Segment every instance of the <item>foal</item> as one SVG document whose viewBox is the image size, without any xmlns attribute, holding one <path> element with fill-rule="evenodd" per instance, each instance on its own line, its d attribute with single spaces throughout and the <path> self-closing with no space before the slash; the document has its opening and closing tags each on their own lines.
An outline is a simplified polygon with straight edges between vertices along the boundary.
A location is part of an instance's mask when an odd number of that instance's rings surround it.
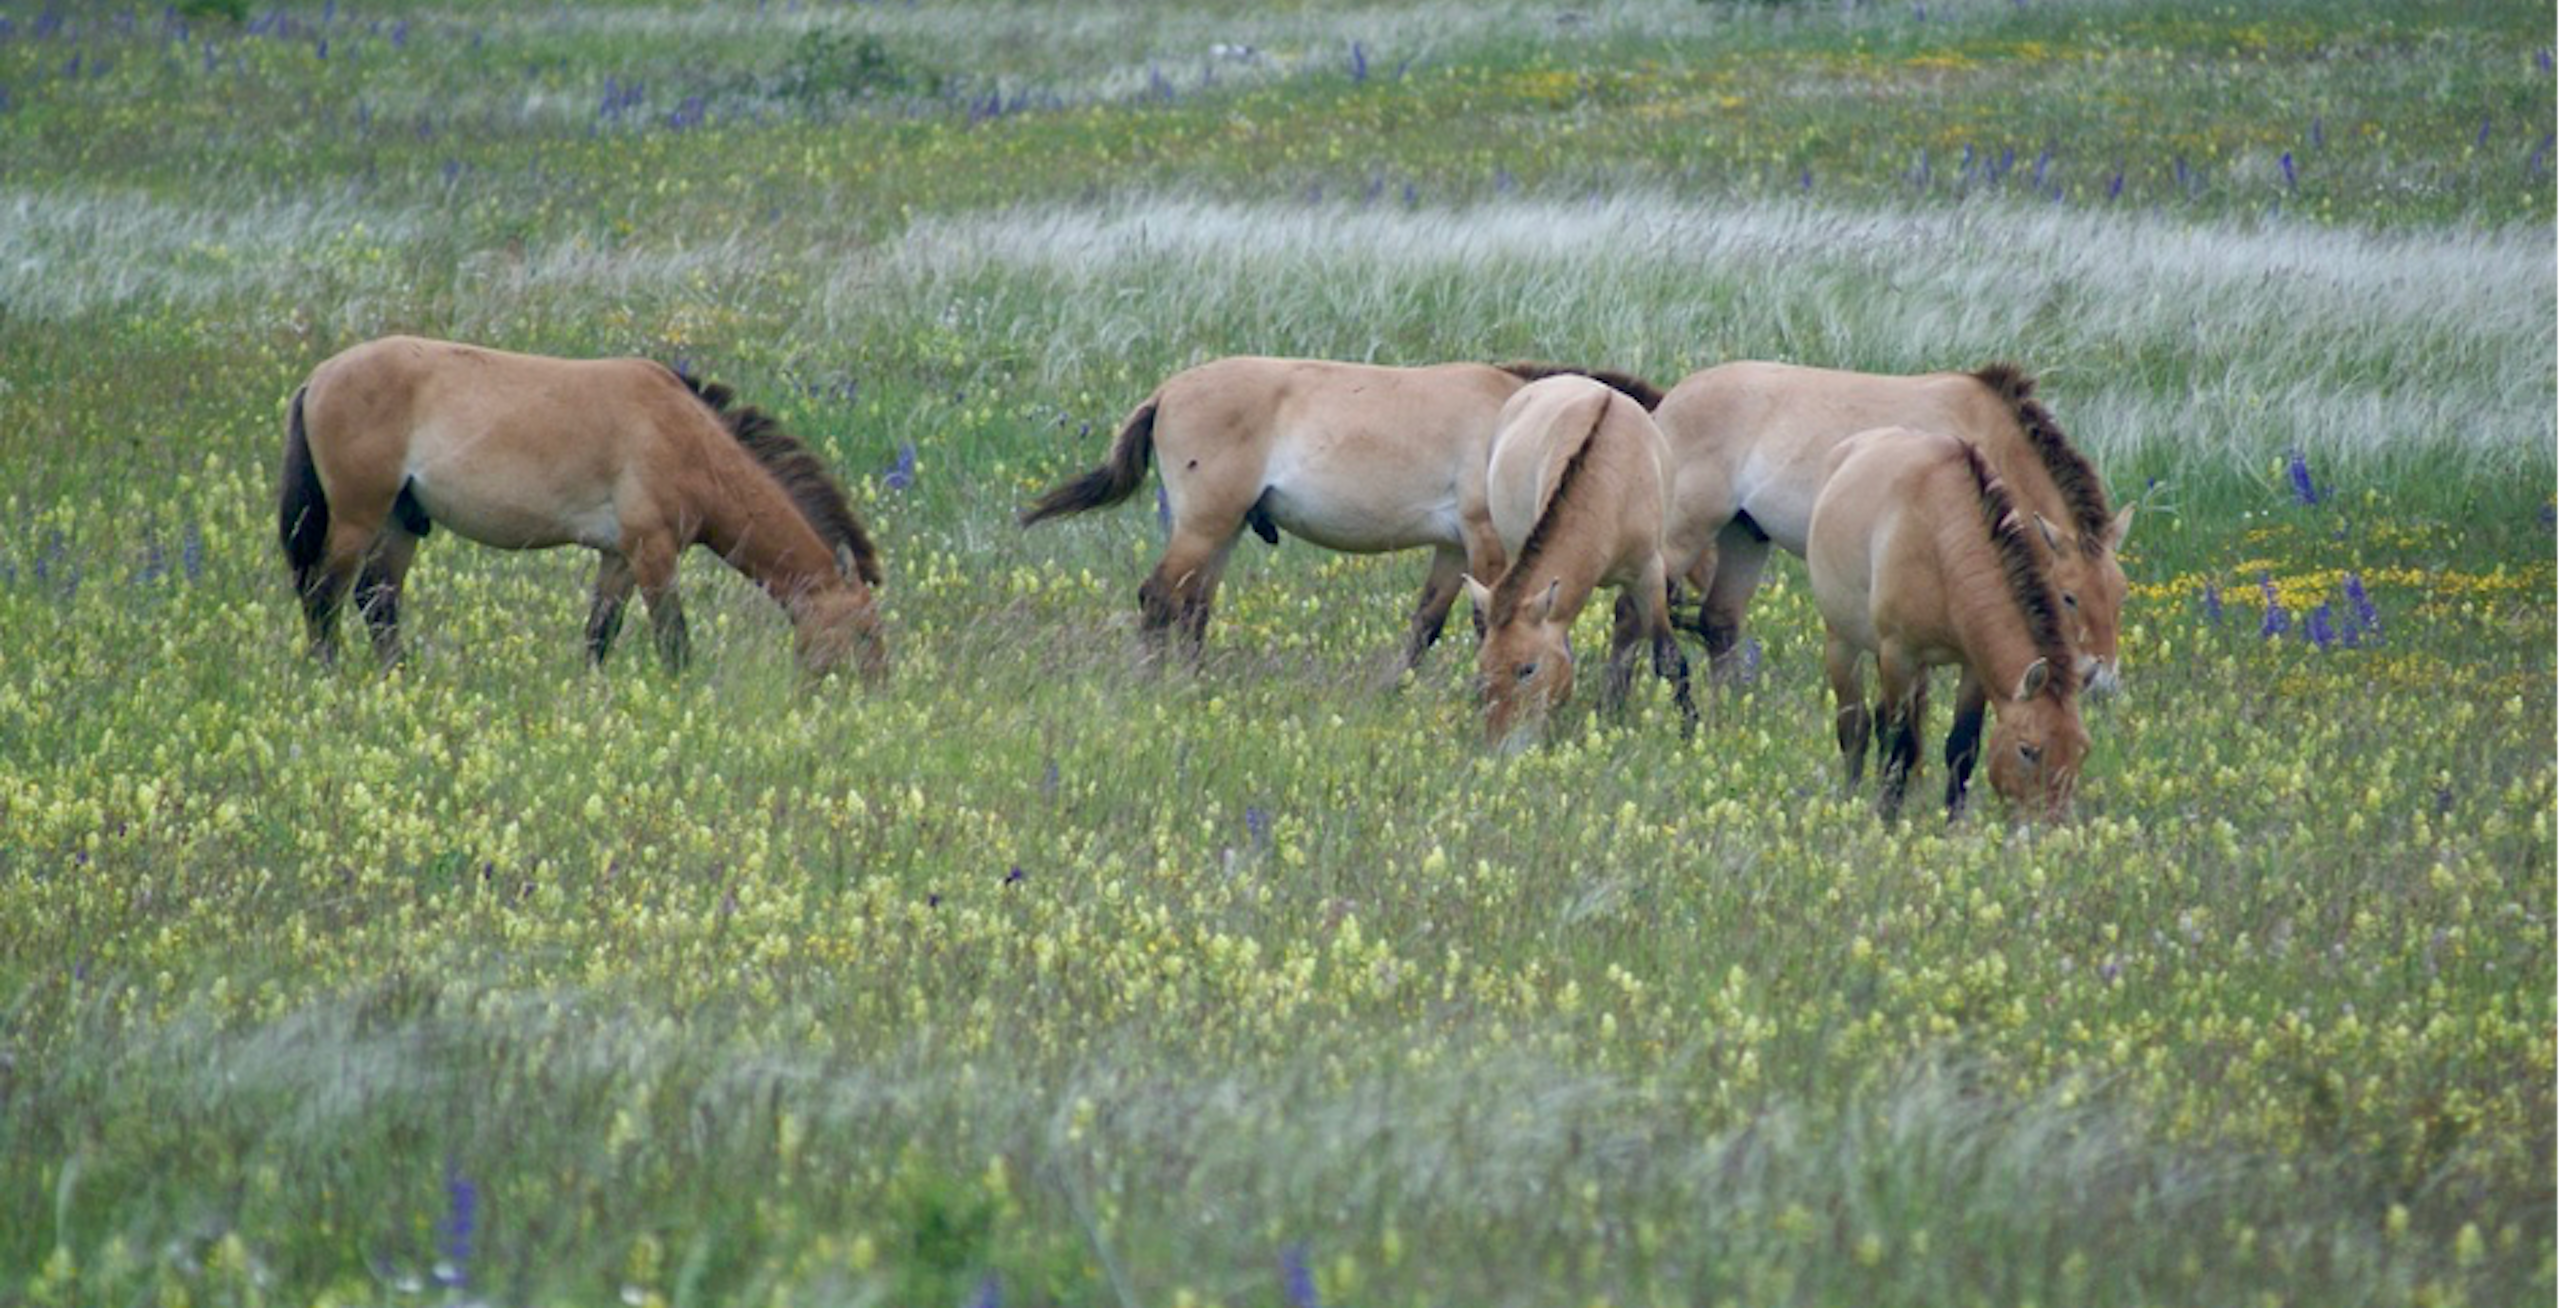
<svg viewBox="0 0 2560 1308">
<path fill-rule="evenodd" d="M 400 590 L 417 545 L 438 523 L 469 539 L 508 550 L 583 544 L 601 555 L 587 632 L 592 658 L 604 659 L 635 587 L 647 601 L 661 656 L 672 667 L 686 662 L 689 640 L 676 587 L 678 557 L 687 546 L 705 544 L 763 588 L 792 618 L 799 664 L 814 676 L 852 659 L 868 682 L 886 676 L 886 655 L 872 589 L 882 579 L 877 554 L 839 487 L 815 456 L 759 409 L 735 406 L 728 387 L 694 383 L 657 363 L 638 359 L 570 360 L 508 353 L 444 341 L 392 336 L 354 347 L 322 363 L 290 402 L 279 504 L 279 537 L 293 573 L 314 654 L 333 657 L 339 608 L 350 582 L 380 656 L 397 657 Z"/>
<path fill-rule="evenodd" d="M 1685 721 L 1695 724 L 1687 664 L 1670 627 L 1662 543 L 1666 487 L 1662 437 L 1641 405 L 1625 395 L 1590 379 L 1559 375 L 1525 386 L 1504 405 L 1495 431 L 1487 476 L 1490 519 L 1513 562 L 1494 588 L 1466 577 L 1471 599 L 1487 620 L 1478 666 L 1485 696 L 1488 744 L 1517 747 L 1571 694 L 1573 675 L 1569 630 L 1595 589 L 1606 584 L 1620 589 L 1603 703 L 1620 703 L 1629 687 L 1637 645 L 1649 643 L 1656 672 L 1671 682 Z"/>
<path fill-rule="evenodd" d="M 2043 550 L 1981 450 L 1949 436 L 1890 427 L 1858 434 L 1839 444 L 1811 516 L 1806 557 L 1814 596 L 1826 623 L 1826 669 L 1837 704 L 1837 734 L 1852 784 L 1859 780 L 1870 735 L 1884 742 L 1882 812 L 1894 816 L 1918 759 L 1929 667 L 1955 662 L 1964 670 L 1959 696 L 1976 705 L 1997 690 L 1990 768 L 1993 785 L 2008 801 L 2056 818 L 2066 813 L 2089 741 L 2076 705 L 2077 680 Z M 1951 817 L 1960 807 L 1980 728 L 1979 710 L 1949 741 L 1947 801 Z M 1859 661 L 1868 652 L 1877 658 L 1880 700 L 1872 715 L 1863 703 Z"/>
</svg>

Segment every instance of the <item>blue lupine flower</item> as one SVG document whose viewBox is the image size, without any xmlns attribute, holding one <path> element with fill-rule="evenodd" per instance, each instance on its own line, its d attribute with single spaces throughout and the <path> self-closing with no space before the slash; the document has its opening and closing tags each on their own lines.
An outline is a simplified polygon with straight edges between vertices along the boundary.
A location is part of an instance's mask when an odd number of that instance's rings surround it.
<svg viewBox="0 0 2560 1308">
<path fill-rule="evenodd" d="M 2316 649 L 2327 650 L 2337 639 L 2332 620 L 2332 605 L 2324 602 L 2307 615 L 2304 627 L 2304 636 Z"/>
<path fill-rule="evenodd" d="M 2356 627 L 2379 634 L 2381 627 L 2377 610 L 2357 573 L 2350 572 L 2345 575 L 2343 587 Z"/>
<path fill-rule="evenodd" d="M 2202 602 L 2206 618 L 2211 624 L 2219 625 L 2223 617 L 2223 603 L 2218 587 L 2209 579 L 2203 583 Z"/>
<path fill-rule="evenodd" d="M 2287 457 L 2287 475 L 2297 502 L 2305 506 L 2315 506 L 2321 502 L 2322 497 L 2313 480 L 2303 453 L 2298 447 L 2289 451 Z"/>
<path fill-rule="evenodd" d="M 2288 150 L 2281 153 L 2279 160 L 2279 166 L 2287 189 L 2295 189 L 2297 182 L 2296 166 L 2292 152 Z"/>
<path fill-rule="evenodd" d="M 1291 1244 L 1281 1251 L 1280 1260 L 1284 1297 L 1290 1308 L 1322 1308 L 1308 1260 L 1304 1244 Z"/>
<path fill-rule="evenodd" d="M 2262 573 L 2261 588 L 2265 603 L 2265 615 L 2262 622 L 2261 635 L 2266 638 L 2272 638 L 2282 635 L 2290 625 L 2289 616 L 2283 606 L 2277 589 L 2270 576 Z"/>
<path fill-rule="evenodd" d="M 476 1230 L 477 1196 L 475 1184 L 457 1170 L 447 1170 L 448 1212 L 438 1228 L 438 1241 L 441 1260 L 436 1269 L 436 1278 L 440 1284 L 450 1287 L 467 1286 Z"/>
<path fill-rule="evenodd" d="M 894 491 L 908 490 L 916 481 L 916 446 L 911 442 L 901 442 L 895 461 L 884 477 L 884 483 L 887 488 Z"/>
</svg>

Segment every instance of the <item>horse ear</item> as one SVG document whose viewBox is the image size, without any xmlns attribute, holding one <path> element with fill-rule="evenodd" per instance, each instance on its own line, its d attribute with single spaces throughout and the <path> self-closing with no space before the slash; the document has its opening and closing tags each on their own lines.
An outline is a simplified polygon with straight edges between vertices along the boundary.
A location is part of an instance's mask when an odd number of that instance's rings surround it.
<svg viewBox="0 0 2560 1308">
<path fill-rule="evenodd" d="M 2059 532 L 2041 513 L 2032 514 L 2035 524 L 2048 549 L 2055 554 L 2063 553 L 2063 545 Z"/>
<path fill-rule="evenodd" d="M 1493 594 L 1492 590 L 1471 575 L 1463 574 L 1461 579 L 1470 602 L 1478 613 L 1490 615 Z"/>
<path fill-rule="evenodd" d="M 2046 660 L 2040 657 L 2027 666 L 2021 676 L 2018 687 L 2013 698 L 2022 701 L 2030 699 L 2043 691 L 2050 682 L 2051 669 Z"/>
<path fill-rule="evenodd" d="M 1550 620 L 1560 592 L 1561 577 L 1551 580 L 1549 588 L 1542 595 L 1537 610 L 1537 619 L 1542 622 Z"/>
<path fill-rule="evenodd" d="M 834 550 L 840 577 L 851 577 L 857 574 L 859 562 L 849 544 L 839 542 Z"/>
<path fill-rule="evenodd" d="M 2130 525 L 2137 506 L 2133 504 L 2127 504 L 2113 519 L 2107 531 L 2104 543 L 2109 551 L 2119 551 L 2129 533 Z"/>
</svg>

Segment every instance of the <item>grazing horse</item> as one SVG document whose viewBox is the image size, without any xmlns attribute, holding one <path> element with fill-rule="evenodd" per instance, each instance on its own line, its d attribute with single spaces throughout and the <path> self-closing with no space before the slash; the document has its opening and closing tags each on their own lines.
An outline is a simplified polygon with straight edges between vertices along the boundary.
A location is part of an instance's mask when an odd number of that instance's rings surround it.
<svg viewBox="0 0 2560 1308">
<path fill-rule="evenodd" d="M 1960 698 L 1976 706 L 1949 740 L 1947 802 L 1951 818 L 1959 810 L 1981 729 L 1980 704 L 1998 690 L 1989 770 L 1994 787 L 2009 801 L 2057 818 L 2066 812 L 2089 741 L 2076 702 L 2078 682 L 2045 552 L 2029 539 L 2032 530 L 1982 451 L 1952 436 L 1888 427 L 1856 435 L 1836 446 L 1824 486 L 1812 509 L 1806 557 L 1814 595 L 1826 627 L 1826 670 L 1837 705 L 1837 734 L 1852 785 L 1860 777 L 1870 734 L 1884 745 L 1882 811 L 1893 817 L 1917 762 L 1929 667 L 1956 662 L 1963 668 Z M 1872 716 L 1862 701 L 1860 658 L 1875 654 L 1880 698 Z"/>
<path fill-rule="evenodd" d="M 1886 376 L 1762 362 L 1735 362 L 1695 372 L 1668 392 L 1655 415 L 1670 444 L 1674 477 L 1673 565 L 1703 592 L 1695 624 L 1720 672 L 1729 674 L 1745 608 L 1758 583 L 1771 543 L 1801 557 L 1833 448 L 1856 431 L 1900 424 L 1950 434 L 1982 449 L 2054 553 L 2053 570 L 2081 678 L 2095 693 L 2110 693 L 2119 685 L 2118 626 L 2127 583 L 2116 556 L 2129 530 L 2133 508 L 2111 514 L 2102 482 L 2034 394 L 2034 379 L 2010 364 L 1997 364 L 1969 373 Z"/>
<path fill-rule="evenodd" d="M 1620 703 L 1630 684 L 1636 646 L 1649 643 L 1656 672 L 1671 681 L 1686 722 L 1695 722 L 1686 663 L 1671 629 L 1662 538 L 1668 485 L 1662 436 L 1638 402 L 1598 381 L 1559 375 L 1521 388 L 1503 407 L 1497 424 L 1486 477 L 1490 518 L 1512 563 L 1494 588 L 1466 576 L 1470 598 L 1487 620 L 1479 660 L 1489 745 L 1519 745 L 1571 693 L 1573 674 L 1569 629 L 1597 587 L 1609 585 L 1620 591 L 1604 703 Z"/>
<path fill-rule="evenodd" d="M 1632 376 L 1522 363 L 1397 367 L 1298 359 L 1231 357 L 1195 366 L 1169 379 L 1125 420 L 1104 464 L 1049 491 L 1019 515 L 1022 526 L 1122 502 L 1137 490 L 1152 459 L 1157 462 L 1171 519 L 1171 540 L 1140 592 L 1143 625 L 1151 640 L 1177 629 L 1196 657 L 1203 640 L 1219 580 L 1236 540 L 1247 526 L 1274 545 L 1282 530 L 1332 550 L 1370 554 L 1430 546 L 1435 557 L 1403 647 L 1404 667 L 1413 667 L 1440 635 L 1464 574 L 1499 576 L 1504 560 L 1484 507 L 1484 478 L 1495 422 L 1504 402 L 1529 381 L 1566 372 L 1593 377 L 1651 406 L 1661 394 Z"/>
<path fill-rule="evenodd" d="M 601 554 L 587 634 L 591 656 L 604 660 L 635 586 L 648 604 L 661 656 L 671 668 L 686 662 L 689 641 L 677 591 L 677 558 L 687 546 L 703 543 L 766 590 L 790 615 L 803 670 L 819 676 L 852 657 L 866 681 L 885 676 L 887 661 L 872 590 L 882 579 L 876 551 L 838 486 L 815 456 L 758 408 L 734 406 L 729 388 L 697 383 L 642 359 L 570 360 L 514 354 L 443 341 L 392 336 L 356 346 L 322 363 L 289 403 L 278 529 L 303 607 L 313 652 L 334 657 L 338 611 L 351 579 L 379 656 L 397 658 L 400 589 L 418 543 L 439 523 L 466 538 L 508 550 L 582 544 Z"/>
</svg>

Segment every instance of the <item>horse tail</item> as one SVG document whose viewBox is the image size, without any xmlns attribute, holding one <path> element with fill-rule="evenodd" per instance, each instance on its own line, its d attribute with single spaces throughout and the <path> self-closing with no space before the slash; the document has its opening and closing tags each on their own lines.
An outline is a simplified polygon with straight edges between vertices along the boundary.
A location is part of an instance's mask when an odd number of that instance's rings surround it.
<svg viewBox="0 0 2560 1308">
<path fill-rule="evenodd" d="M 307 592 L 322 563 L 331 521 L 329 505 L 310 452 L 305 413 L 306 386 L 295 391 L 289 406 L 279 497 L 279 539 L 299 591 Z"/>
<path fill-rule="evenodd" d="M 1047 492 L 1019 515 L 1018 522 L 1025 527 L 1052 518 L 1114 505 L 1130 497 L 1142 481 L 1152 459 L 1159 400 L 1153 396 L 1135 410 L 1122 427 L 1103 465 L 1076 477 Z"/>
</svg>

